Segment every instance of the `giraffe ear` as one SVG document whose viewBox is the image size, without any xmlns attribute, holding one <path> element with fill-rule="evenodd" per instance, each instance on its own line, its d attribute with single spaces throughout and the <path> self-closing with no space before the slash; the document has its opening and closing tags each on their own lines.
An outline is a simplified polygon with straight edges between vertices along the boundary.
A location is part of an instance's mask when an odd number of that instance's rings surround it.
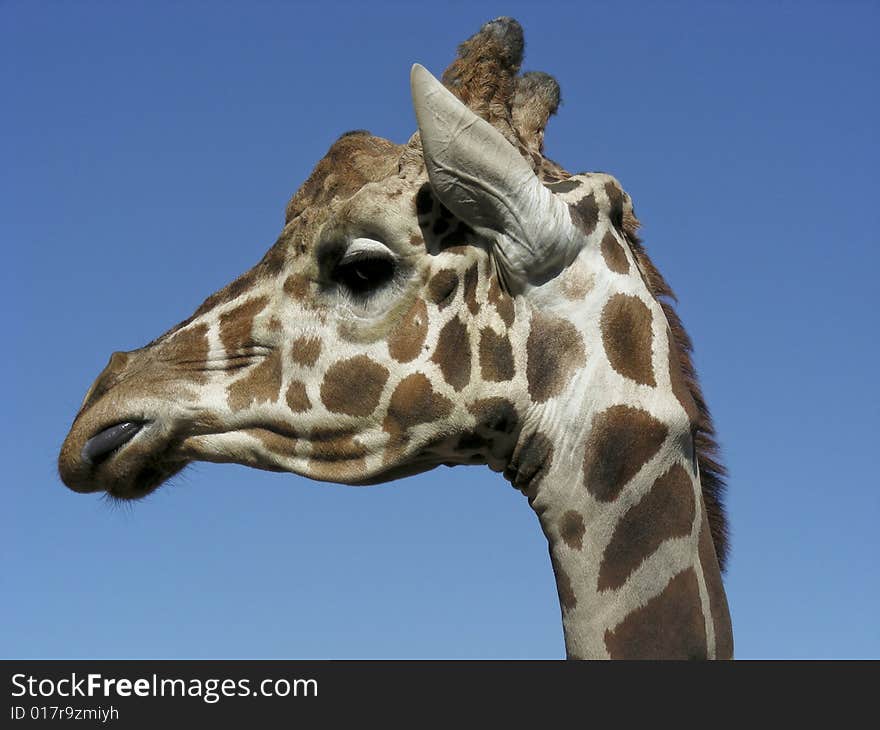
<svg viewBox="0 0 880 730">
<path fill-rule="evenodd" d="M 411 88 L 427 172 L 434 191 L 445 206 L 482 236 L 493 242 L 493 254 L 508 288 L 520 291 L 526 284 L 539 284 L 552 278 L 577 255 L 579 245 L 567 206 L 542 184 L 524 158 L 492 125 L 472 112 L 423 67 L 415 63 L 411 73 Z"/>
</svg>

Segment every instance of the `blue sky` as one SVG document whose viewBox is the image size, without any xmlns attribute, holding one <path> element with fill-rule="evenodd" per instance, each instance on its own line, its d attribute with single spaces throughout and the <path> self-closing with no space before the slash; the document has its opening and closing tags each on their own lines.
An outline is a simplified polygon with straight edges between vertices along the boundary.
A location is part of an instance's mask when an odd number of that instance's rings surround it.
<svg viewBox="0 0 880 730">
<path fill-rule="evenodd" d="M 878 182 L 878 6 L 874 3 L 538 3 L 384 4 L 14 2 L 0 3 L 0 231 L 7 354 L 2 363 L 6 397 L 0 442 L 5 469 L 0 576 L 0 655 L 7 657 L 562 657 L 564 652 L 557 600 L 544 538 L 526 500 L 486 468 L 443 469 L 388 485 L 358 490 L 232 466 L 196 465 L 143 502 L 123 508 L 66 490 L 55 474 L 57 451 L 86 389 L 114 351 L 138 348 L 189 314 L 206 296 L 257 262 L 279 233 L 286 201 L 340 132 L 362 127 L 401 143 L 415 130 L 407 82 L 411 62 L 441 73 L 458 43 L 493 16 L 518 17 L 526 30 L 526 67 L 557 76 L 565 102 L 547 132 L 547 153 L 571 169 L 614 173 L 634 198 L 649 251 L 676 291 L 731 473 L 728 501 L 734 544 L 726 581 L 739 657 L 879 657 L 880 649 L 878 422 Z"/>
</svg>

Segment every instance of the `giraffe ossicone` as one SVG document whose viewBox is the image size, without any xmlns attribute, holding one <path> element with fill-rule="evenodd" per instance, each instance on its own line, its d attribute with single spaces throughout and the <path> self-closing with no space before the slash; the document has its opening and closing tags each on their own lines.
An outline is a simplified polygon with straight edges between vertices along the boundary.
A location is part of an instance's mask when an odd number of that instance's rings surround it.
<svg viewBox="0 0 880 730">
<path fill-rule="evenodd" d="M 583 244 L 564 203 L 542 184 L 529 163 L 491 124 L 477 116 L 419 64 L 414 64 L 411 74 L 411 87 L 426 167 L 431 186 L 443 205 L 458 218 L 467 222 L 477 235 L 490 243 L 508 292 L 517 293 L 533 282 L 543 283 L 557 274 L 575 258 Z"/>
<path fill-rule="evenodd" d="M 638 657 L 721 658 L 733 656 L 732 631 L 720 573 L 726 553 L 723 482 L 712 425 L 690 361 L 690 342 L 667 299 L 672 294 L 639 242 L 631 200 L 612 176 L 595 173 L 571 174 L 542 154 L 546 123 L 559 105 L 559 86 L 547 73 L 520 73 L 523 31 L 513 19 L 499 17 L 463 43 L 441 82 L 417 64 L 410 75 L 418 133 L 401 146 L 359 130 L 340 136 L 290 201 L 280 237 L 255 267 L 206 300 L 193 315 L 141 349 L 115 354 L 88 392 L 61 449 L 58 471 L 69 488 L 127 499 L 143 497 L 193 460 L 232 462 L 347 484 L 376 484 L 443 465 L 483 464 L 503 473 L 528 499 L 547 537 L 560 600 L 567 656 L 574 658 Z"/>
</svg>

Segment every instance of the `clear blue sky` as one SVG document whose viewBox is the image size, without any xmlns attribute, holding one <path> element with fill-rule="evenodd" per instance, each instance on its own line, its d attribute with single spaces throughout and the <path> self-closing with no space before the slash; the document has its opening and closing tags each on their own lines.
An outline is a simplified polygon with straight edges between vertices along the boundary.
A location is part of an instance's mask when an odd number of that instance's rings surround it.
<svg viewBox="0 0 880 730">
<path fill-rule="evenodd" d="M 572 169 L 615 173 L 634 198 L 650 253 L 677 291 L 731 473 L 729 499 L 734 548 L 726 581 L 739 657 L 879 657 L 880 651 L 878 408 L 878 181 L 878 4 L 869 2 L 629 3 L 159 3 L 0 2 L 0 222 L 6 351 L 3 367 L 0 656 L 19 657 L 562 657 L 564 652 L 557 601 L 544 538 L 524 499 L 488 469 L 446 468 L 390 485 L 357 489 L 231 466 L 196 465 L 144 501 L 124 509 L 66 490 L 55 474 L 58 449 L 86 389 L 114 350 L 136 349 L 191 313 L 204 298 L 256 262 L 277 237 L 286 201 L 340 132 L 362 127 L 401 143 L 415 128 L 407 83 L 412 61 L 441 73 L 459 43 L 492 16 L 513 15 L 524 25 L 528 68 L 556 74 L 565 102 L 547 132 L 548 155 Z"/>
</svg>

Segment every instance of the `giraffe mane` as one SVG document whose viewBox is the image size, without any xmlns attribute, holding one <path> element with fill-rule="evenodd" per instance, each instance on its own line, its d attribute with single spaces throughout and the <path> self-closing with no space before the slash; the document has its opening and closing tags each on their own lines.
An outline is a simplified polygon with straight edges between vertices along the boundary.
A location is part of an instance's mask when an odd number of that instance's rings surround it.
<svg viewBox="0 0 880 730">
<path fill-rule="evenodd" d="M 724 501 L 726 489 L 727 470 L 721 460 L 720 450 L 711 414 L 702 391 L 692 359 L 693 344 L 675 308 L 677 297 L 663 276 L 650 259 L 638 233 L 639 221 L 632 212 L 624 213 L 622 225 L 626 240 L 644 276 L 650 292 L 661 306 L 670 328 L 679 366 L 686 386 L 695 404 L 697 415 L 693 437 L 703 497 L 715 550 L 721 571 L 725 571 L 729 548 L 729 530 Z"/>
</svg>

